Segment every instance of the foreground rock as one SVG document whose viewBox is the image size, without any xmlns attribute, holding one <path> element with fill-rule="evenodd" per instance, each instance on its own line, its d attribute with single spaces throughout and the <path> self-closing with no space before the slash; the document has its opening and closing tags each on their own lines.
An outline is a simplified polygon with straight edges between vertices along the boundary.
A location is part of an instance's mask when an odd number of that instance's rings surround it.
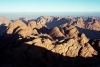
<svg viewBox="0 0 100 67">
<path fill-rule="evenodd" d="M 59 27 L 55 27 L 52 29 L 48 29 L 47 27 L 43 27 L 46 21 L 32 21 L 27 24 L 29 25 L 27 25 L 23 22 L 21 20 L 17 20 L 14 22 L 9 24 L 0 42 L 0 66 L 3 67 L 9 66 L 12 67 L 42 67 L 40 66 L 47 67 L 82 67 L 80 66 L 87 67 L 96 66 L 100 65 L 99 60 L 100 62 L 100 40 L 98 39 L 93 40 L 88 38 L 87 37 L 84 33 L 80 33 L 77 29 L 76 26 L 72 25 L 68 23 L 67 23 L 64 25 Z M 84 27 L 83 21 L 82 18 L 78 18 L 77 26 L 79 24 L 83 25 L 79 27 Z M 58 21 L 63 19 L 64 18 L 57 17 L 57 19 Z M 51 19 L 48 19 L 48 23 L 50 20 Z M 68 21 L 69 22 L 70 18 Z M 74 21 L 76 21 L 75 19 Z M 73 22 L 72 23 L 73 25 Z"/>
<path fill-rule="evenodd" d="M 3 52 L 4 53 L 0 55 L 0 59 L 4 61 L 0 62 L 2 66 L 6 65 L 15 66 L 25 66 L 25 67 L 29 66 L 33 66 L 42 67 L 40 66 L 52 67 L 50 66 L 55 67 L 70 66 L 70 67 L 85 66 L 98 65 L 99 61 L 100 60 L 96 58 L 100 58 L 98 56 L 98 52 L 87 42 L 89 41 L 85 41 L 84 46 L 81 45 L 80 42 L 82 39 L 80 37 L 78 38 L 71 39 L 67 40 L 65 39 L 61 44 L 59 43 L 54 43 L 51 39 L 47 38 L 43 38 L 43 37 L 41 39 L 41 36 L 44 36 L 43 35 L 39 36 L 32 36 L 29 38 L 22 39 L 18 41 L 14 44 L 15 43 L 11 44 L 8 45 L 11 45 L 10 48 L 5 49 Z"/>
</svg>

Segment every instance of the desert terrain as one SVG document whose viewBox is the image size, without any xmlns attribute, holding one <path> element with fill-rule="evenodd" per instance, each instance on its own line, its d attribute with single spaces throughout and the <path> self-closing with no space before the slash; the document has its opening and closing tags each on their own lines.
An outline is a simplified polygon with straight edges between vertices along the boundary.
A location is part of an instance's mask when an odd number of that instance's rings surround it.
<svg viewBox="0 0 100 67">
<path fill-rule="evenodd" d="M 99 67 L 100 65 L 100 18 L 98 17 L 72 17 L 50 16 L 41 16 L 35 19 L 31 19 L 21 18 L 15 20 L 11 20 L 4 17 L 0 17 L 0 67 Z"/>
</svg>

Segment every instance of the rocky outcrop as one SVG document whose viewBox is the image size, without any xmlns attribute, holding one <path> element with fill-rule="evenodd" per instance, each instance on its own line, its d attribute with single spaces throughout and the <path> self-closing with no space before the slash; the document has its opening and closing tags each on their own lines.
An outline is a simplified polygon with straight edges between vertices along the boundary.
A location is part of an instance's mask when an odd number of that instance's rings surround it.
<svg viewBox="0 0 100 67">
<path fill-rule="evenodd" d="M 100 26 L 100 21 L 99 20 L 95 18 L 91 18 L 91 20 L 88 20 L 88 23 L 86 25 L 86 29 L 95 30 L 100 31 L 100 27 L 99 24 Z M 89 22 L 89 21 L 90 21 L 91 22 Z"/>
<path fill-rule="evenodd" d="M 81 17 L 76 19 L 70 18 L 68 19 L 59 17 L 55 17 L 55 18 L 51 20 L 50 20 L 51 18 L 44 20 L 45 18 L 42 17 L 41 20 L 30 21 L 28 24 L 23 23 L 21 20 L 17 20 L 14 22 L 9 24 L 5 32 L 4 37 L 1 38 L 3 39 L 0 39 L 0 66 L 3 67 L 7 66 L 14 67 L 42 67 L 40 66 L 47 67 L 82 67 L 80 66 L 88 67 L 100 65 L 99 60 L 100 62 L 100 40 L 98 39 L 94 39 L 96 40 L 86 37 L 88 36 L 83 33 L 80 33 L 78 27 L 76 28 L 77 25 L 81 25 L 79 27 L 83 28 L 84 26 L 84 21 Z M 58 28 L 57 26 L 52 29 L 50 29 L 46 27 L 44 27 L 47 21 L 49 25 L 49 22 L 54 21 L 54 19 L 55 19 L 54 25 L 55 23 L 56 25 L 56 20 L 60 23 L 58 23 L 58 27 L 60 24 L 61 23 L 63 23 L 64 24 L 59 27 Z M 93 21 L 93 22 L 91 25 L 99 23 L 99 21 L 92 19 L 94 20 L 90 20 L 90 22 Z M 75 26 L 74 22 L 77 24 Z M 71 24 L 68 22 L 71 21 Z M 6 38 L 6 40 L 4 39 L 3 38 Z M 62 21 L 63 19 L 64 21 L 64 22 Z M 93 26 L 92 29 L 94 29 Z M 76 21 L 77 19 L 77 22 L 75 22 Z M 61 20 L 62 22 L 60 22 Z M 88 22 L 87 20 L 86 22 Z M 71 19 L 73 20 L 70 20 Z M 65 23 L 66 22 L 68 23 Z"/>
<path fill-rule="evenodd" d="M 77 37 L 79 32 L 78 31 L 76 27 L 72 25 L 68 25 L 70 26 L 65 27 L 65 34 L 67 38 L 70 38 Z"/>
<path fill-rule="evenodd" d="M 20 37 L 25 38 L 28 36 L 30 36 L 34 33 L 36 33 L 29 27 L 28 29 L 28 27 L 25 29 L 21 29 L 17 32 Z"/>
<path fill-rule="evenodd" d="M 64 36 L 61 32 L 58 27 L 54 27 L 50 33 L 49 36 L 50 34 L 53 38 L 64 37 Z"/>
<path fill-rule="evenodd" d="M 70 39 L 70 40 L 64 42 L 64 43 L 56 45 L 54 49 L 51 51 L 64 55 L 62 56 L 74 57 L 78 56 L 79 49 L 81 48 L 81 47 L 78 42 L 77 43 L 74 39 Z"/>
<path fill-rule="evenodd" d="M 37 27 L 35 26 L 37 26 L 35 21 L 32 21 L 28 23 L 28 26 L 32 28 L 33 29 Z"/>
<path fill-rule="evenodd" d="M 10 23 L 12 22 L 8 19 L 4 17 L 0 16 L 0 26 L 1 24 L 5 24 L 7 27 L 9 23 Z"/>
<path fill-rule="evenodd" d="M 32 34 L 38 34 L 38 31 L 35 29 L 33 29 L 32 32 Z"/>
<path fill-rule="evenodd" d="M 20 26 L 23 30 L 24 29 L 28 26 L 20 20 L 16 20 L 15 22 L 9 24 L 6 30 L 6 34 L 13 34 L 15 29 L 19 28 Z"/>
<path fill-rule="evenodd" d="M 41 23 L 37 22 L 37 24 L 36 28 L 39 29 L 43 27 L 43 25 Z"/>
<path fill-rule="evenodd" d="M 39 29 L 43 27 L 47 27 L 46 26 L 45 24 L 41 24 L 40 22 L 31 21 L 28 23 L 28 27 L 31 27 L 32 29 L 37 28 L 35 29 Z"/>
<path fill-rule="evenodd" d="M 18 36 L 16 37 L 20 36 L 24 38 L 31 35 L 31 34 L 36 33 L 37 33 L 37 32 L 33 30 L 20 20 L 16 20 L 15 22 L 9 24 L 5 32 L 5 38 L 8 38 L 12 36 Z"/>
<path fill-rule="evenodd" d="M 95 65 L 94 61 L 95 62 L 98 64 L 99 61 L 97 60 L 98 56 L 98 52 L 91 46 L 92 45 L 88 43 L 88 40 L 83 33 L 81 36 L 81 37 L 74 38 L 70 39 L 66 39 L 61 43 L 56 43 L 52 40 L 51 40 L 49 36 L 45 34 L 46 35 L 43 34 L 39 35 L 34 35 L 27 37 L 29 38 L 22 39 L 18 41 L 14 44 L 9 44 L 14 46 L 10 46 L 12 47 L 6 49 L 4 53 L 6 53 L 1 55 L 0 56 L 0 57 L 4 57 L 1 59 L 5 59 L 6 61 L 2 61 L 9 64 L 10 66 L 13 60 L 14 65 L 19 66 L 25 66 L 23 65 L 31 66 L 35 66 L 40 67 L 41 65 L 45 66 L 49 66 L 52 65 L 52 67 L 54 67 L 56 64 L 56 67 L 65 66 L 75 67 L 80 66 L 88 66 L 88 64 Z M 85 42 L 81 42 L 83 43 L 83 47 L 80 43 L 81 40 Z M 7 55 L 6 59 L 7 58 L 10 58 L 8 59 L 6 60 L 5 58 L 5 55 Z M 9 59 L 11 60 L 12 61 L 9 61 Z M 41 36 L 46 36 L 44 37 L 43 37 Z M 47 36 L 49 37 L 45 37 Z M 89 56 L 89 60 L 88 58 Z M 9 63 L 8 62 L 8 61 L 10 62 Z"/>
<path fill-rule="evenodd" d="M 0 36 L 2 36 L 6 29 L 6 28 L 9 24 L 10 23 L 12 22 L 8 19 L 4 17 L 0 17 Z"/>
<path fill-rule="evenodd" d="M 37 22 L 41 24 L 41 25 L 45 25 L 49 28 L 54 28 L 52 27 L 59 26 L 57 27 L 61 26 L 59 27 L 65 27 L 67 25 L 72 25 L 77 26 L 77 27 L 86 29 L 95 30 L 99 31 L 100 30 L 98 25 L 100 24 L 100 20 L 98 18 L 88 17 L 74 17 L 76 18 L 72 17 L 58 17 L 54 16 L 56 17 L 50 16 L 42 16 L 38 18 L 37 17 Z"/>
<path fill-rule="evenodd" d="M 78 17 L 76 23 L 77 24 L 73 24 L 76 26 L 81 28 L 85 28 L 85 24 L 82 17 Z"/>
<path fill-rule="evenodd" d="M 83 47 L 84 45 L 85 44 L 89 42 L 89 37 L 88 39 L 84 33 L 82 33 L 80 39 L 80 43 Z"/>
<path fill-rule="evenodd" d="M 92 57 L 99 54 L 98 53 L 89 43 L 86 43 L 84 47 L 82 49 L 80 53 L 80 56 L 85 57 Z"/>
</svg>

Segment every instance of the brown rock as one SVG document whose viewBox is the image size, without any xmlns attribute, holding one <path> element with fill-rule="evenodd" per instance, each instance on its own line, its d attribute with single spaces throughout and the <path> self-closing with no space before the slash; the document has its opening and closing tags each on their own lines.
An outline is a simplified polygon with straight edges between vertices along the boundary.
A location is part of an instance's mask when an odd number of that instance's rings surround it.
<svg viewBox="0 0 100 67">
<path fill-rule="evenodd" d="M 77 24 L 73 24 L 78 27 L 83 28 L 85 27 L 84 21 L 83 21 L 82 17 L 78 17 L 76 23 Z"/>
<path fill-rule="evenodd" d="M 67 38 L 69 38 L 78 37 L 78 33 L 79 33 L 76 27 L 71 25 L 70 25 L 66 27 L 65 30 L 65 34 Z"/>
<path fill-rule="evenodd" d="M 8 25 L 10 26 L 7 27 L 6 34 L 10 35 L 8 34 L 11 34 L 15 36 L 20 36 L 24 38 L 33 34 L 37 34 L 36 30 L 32 30 L 32 28 L 27 26 L 27 25 L 20 20 L 16 20 L 16 21 Z"/>
<path fill-rule="evenodd" d="M 35 26 L 37 26 L 35 21 L 32 21 L 28 23 L 28 26 L 32 28 L 33 29 L 37 27 Z"/>
<path fill-rule="evenodd" d="M 6 34 L 13 34 L 14 30 L 18 28 L 19 27 L 23 28 L 24 29 L 28 26 L 20 20 L 16 20 L 15 22 L 9 24 L 6 30 Z"/>
<path fill-rule="evenodd" d="M 48 39 L 53 40 L 51 36 L 47 34 L 38 34 L 38 38 L 39 37 L 43 39 Z"/>
<path fill-rule="evenodd" d="M 42 43 L 41 39 L 43 38 L 37 38 L 31 41 L 35 44 L 33 45 L 40 46 Z"/>
<path fill-rule="evenodd" d="M 33 29 L 32 34 L 38 34 L 38 31 L 35 29 Z"/>
<path fill-rule="evenodd" d="M 89 38 L 86 37 L 84 33 L 81 34 L 80 44 L 83 46 L 85 46 L 83 45 L 89 41 Z"/>
<path fill-rule="evenodd" d="M 55 38 L 56 37 L 64 37 L 64 36 L 61 32 L 58 27 L 54 27 L 52 31 L 50 33 L 51 36 Z"/>
<path fill-rule="evenodd" d="M 0 16 L 0 26 L 1 24 L 5 24 L 7 27 L 9 23 L 10 23 L 12 22 L 8 19 L 4 17 Z"/>
<path fill-rule="evenodd" d="M 79 49 L 82 47 L 77 43 L 79 42 L 77 42 L 73 39 L 71 39 L 69 40 L 64 43 L 56 45 L 54 49 L 52 49 L 52 51 L 63 55 L 64 56 L 74 57 L 78 56 Z"/>
<path fill-rule="evenodd" d="M 64 29 L 61 28 L 61 33 L 65 35 L 65 33 Z"/>
<path fill-rule="evenodd" d="M 48 50 L 51 50 L 54 46 L 52 43 L 50 36 L 47 36 L 46 34 L 44 35 L 39 35 L 39 37 L 38 37 L 32 41 L 34 44 L 34 45 L 45 48 Z"/>
<path fill-rule="evenodd" d="M 49 50 L 53 49 L 54 45 L 53 45 L 51 40 L 49 39 L 43 39 L 42 41 L 44 42 L 42 43 L 45 49 L 46 48 L 48 50 Z"/>
<path fill-rule="evenodd" d="M 90 21 L 89 19 L 86 25 L 86 29 L 95 30 L 100 31 L 100 25 L 99 27 L 100 23 L 100 20 L 99 20 L 95 18 L 91 18 Z"/>
<path fill-rule="evenodd" d="M 22 38 L 26 38 L 28 36 L 32 35 L 34 33 L 32 29 L 30 27 L 26 27 L 26 29 L 21 29 L 18 31 L 18 35 L 22 37 Z"/>
<path fill-rule="evenodd" d="M 23 27 L 18 27 L 20 28 L 16 29 L 15 33 L 16 33 L 20 36 L 24 38 L 28 36 L 30 36 L 34 34 L 38 34 L 37 30 L 35 29 L 31 30 L 33 29 L 29 27 L 27 27 L 24 29 L 21 28 Z"/>
<path fill-rule="evenodd" d="M 42 24 L 38 22 L 36 28 L 39 29 L 43 27 L 43 25 Z"/>
<path fill-rule="evenodd" d="M 6 29 L 6 28 L 9 24 L 10 23 L 12 22 L 8 19 L 4 17 L 0 16 L 0 35 L 1 37 L 4 33 Z"/>
<path fill-rule="evenodd" d="M 94 55 L 98 55 L 98 52 L 95 50 L 94 49 L 89 43 L 86 43 L 86 44 L 82 49 L 80 53 L 80 57 L 81 56 L 86 58 L 87 57 L 93 57 Z"/>
<path fill-rule="evenodd" d="M 69 24 L 67 23 L 60 25 L 61 28 L 63 28 L 67 26 Z"/>
</svg>

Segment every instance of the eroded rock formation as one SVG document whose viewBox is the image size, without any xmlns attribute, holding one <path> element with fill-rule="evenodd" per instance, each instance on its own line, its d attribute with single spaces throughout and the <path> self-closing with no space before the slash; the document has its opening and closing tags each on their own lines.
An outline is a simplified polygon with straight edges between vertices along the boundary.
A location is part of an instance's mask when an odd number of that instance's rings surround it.
<svg viewBox="0 0 100 67">
<path fill-rule="evenodd" d="M 51 29 L 47 28 L 49 27 L 45 25 L 48 20 L 48 25 L 50 21 L 53 21 L 53 18 L 49 16 L 49 19 L 46 19 L 42 17 L 43 18 L 38 18 L 41 20 L 31 21 L 27 24 L 26 24 L 20 20 L 17 20 L 9 24 L 6 29 L 2 38 L 0 38 L 0 59 L 0 66 L 3 67 L 9 66 L 10 67 L 42 67 L 40 66 L 49 67 L 79 67 L 83 66 L 85 67 L 98 66 L 100 65 L 99 60 L 100 62 L 100 39 L 93 39 L 86 37 L 88 36 L 83 33 L 80 33 L 80 32 L 77 27 L 77 25 L 81 28 L 85 28 L 85 24 L 86 25 L 81 17 L 76 19 L 76 20 L 74 18 L 71 24 L 69 24 L 70 22 L 70 18 L 68 19 L 67 17 L 67 21 L 64 20 L 66 20 L 65 18 L 55 17 L 54 16 L 55 20 L 59 21 L 58 25 L 62 19 L 64 21 L 63 23 L 67 22 L 68 23 L 61 25 L 59 28 L 59 25 L 55 27 Z M 97 27 L 98 24 L 100 22 L 93 19 L 93 22 Z M 93 28 L 93 30 L 98 30 L 95 28 Z M 75 26 L 74 22 L 77 24 Z M 52 18 L 52 20 L 50 20 L 51 18 Z M 86 22 L 88 22 L 87 19 Z M 95 26 L 93 24 L 91 25 Z M 77 19 L 77 22 L 75 22 L 76 21 Z M 43 23 L 44 21 L 45 23 Z"/>
</svg>

